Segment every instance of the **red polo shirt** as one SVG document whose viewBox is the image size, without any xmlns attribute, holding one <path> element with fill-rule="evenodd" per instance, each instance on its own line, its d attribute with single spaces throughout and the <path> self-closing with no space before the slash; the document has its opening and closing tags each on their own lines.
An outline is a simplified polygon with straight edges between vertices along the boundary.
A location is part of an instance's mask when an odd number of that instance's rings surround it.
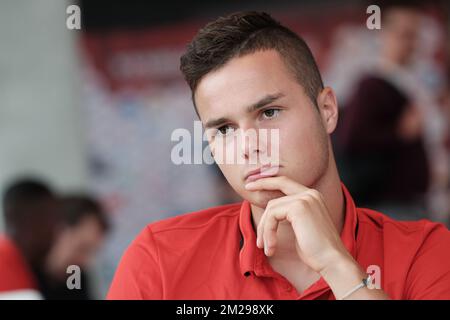
<svg viewBox="0 0 450 320">
<path fill-rule="evenodd" d="M 15 290 L 32 289 L 36 290 L 37 286 L 33 275 L 25 259 L 17 247 L 9 238 L 0 235 L 0 292 L 15 291 Z"/>
<path fill-rule="evenodd" d="M 283 276 L 272 269 L 262 250 L 256 247 L 256 236 L 252 225 L 250 204 L 245 200 L 243 203 L 217 207 L 164 220 L 148 225 L 127 249 L 119 265 L 108 294 L 107 299 L 335 299 L 332 291 L 322 277 L 300 294 Z M 356 208 L 348 191 L 343 187 L 346 203 L 345 218 L 341 239 L 348 250 L 365 271 L 370 265 L 379 267 L 378 277 L 382 288 L 393 299 L 450 299 L 450 233 L 444 225 L 424 220 L 413 222 L 399 222 L 373 210 Z"/>
</svg>

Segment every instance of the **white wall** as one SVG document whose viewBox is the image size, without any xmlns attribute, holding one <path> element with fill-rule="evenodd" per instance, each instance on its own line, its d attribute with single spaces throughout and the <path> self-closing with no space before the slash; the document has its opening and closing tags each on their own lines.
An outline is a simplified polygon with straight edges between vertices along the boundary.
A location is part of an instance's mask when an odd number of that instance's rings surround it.
<svg viewBox="0 0 450 320">
<path fill-rule="evenodd" d="M 18 0 L 1 0 L 0 5 L 0 193 L 4 190 L 5 184 L 17 175 L 32 174 L 42 176 L 60 190 L 86 187 L 87 173 L 85 148 L 79 94 L 78 62 L 76 41 L 78 32 L 66 29 L 66 7 L 73 3 L 59 0 L 42 0 L 38 1 Z M 0 231 L 2 228 L 2 219 L 0 219 Z"/>
</svg>

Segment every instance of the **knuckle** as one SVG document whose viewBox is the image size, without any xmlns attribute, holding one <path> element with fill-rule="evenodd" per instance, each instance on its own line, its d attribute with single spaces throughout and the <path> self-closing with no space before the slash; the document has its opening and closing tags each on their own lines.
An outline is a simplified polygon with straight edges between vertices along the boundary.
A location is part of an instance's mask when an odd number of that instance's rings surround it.
<svg viewBox="0 0 450 320">
<path fill-rule="evenodd" d="M 300 198 L 299 198 L 294 202 L 295 206 L 299 208 L 303 208 L 307 206 L 308 202 L 308 201 L 304 196 Z"/>
<path fill-rule="evenodd" d="M 311 196 L 316 199 L 320 199 L 321 195 L 320 192 L 314 189 L 311 189 L 309 192 L 310 196 Z"/>
<path fill-rule="evenodd" d="M 266 211 L 272 209 L 275 204 L 275 200 L 273 199 L 272 199 L 268 201 L 266 207 Z"/>
</svg>

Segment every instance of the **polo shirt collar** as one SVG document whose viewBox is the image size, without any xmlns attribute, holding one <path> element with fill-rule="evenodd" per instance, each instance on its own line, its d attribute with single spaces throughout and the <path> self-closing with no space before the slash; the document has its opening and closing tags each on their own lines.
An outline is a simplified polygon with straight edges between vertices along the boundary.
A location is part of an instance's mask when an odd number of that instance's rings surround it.
<svg viewBox="0 0 450 320">
<path fill-rule="evenodd" d="M 256 233 L 253 226 L 250 203 L 246 200 L 241 205 L 239 221 L 239 226 L 241 235 L 239 259 L 241 272 L 244 276 L 248 276 L 252 273 L 258 276 L 272 273 L 271 269 L 264 254 L 263 249 L 258 248 L 256 245 Z M 341 185 L 345 201 L 345 215 L 343 228 L 341 232 L 341 239 L 344 245 L 354 258 L 356 258 L 356 242 L 357 220 L 357 213 L 355 204 L 350 194 L 342 182 Z"/>
</svg>

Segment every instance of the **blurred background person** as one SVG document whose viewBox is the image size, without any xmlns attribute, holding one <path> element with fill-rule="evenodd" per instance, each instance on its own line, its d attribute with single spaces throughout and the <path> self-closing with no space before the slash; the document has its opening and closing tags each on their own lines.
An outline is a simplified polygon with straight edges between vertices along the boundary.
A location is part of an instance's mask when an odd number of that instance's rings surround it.
<svg viewBox="0 0 450 320">
<path fill-rule="evenodd" d="M 55 240 L 59 226 L 58 216 L 59 211 L 57 198 L 53 192 L 45 183 L 32 179 L 24 179 L 12 183 L 5 191 L 3 197 L 3 207 L 5 226 L 5 234 L 0 237 L 0 297 L 7 298 L 12 297 L 18 293 L 17 298 L 42 298 L 36 273 L 45 269 L 47 257 L 51 247 Z"/>
<path fill-rule="evenodd" d="M 42 295 L 46 299 L 68 299 L 87 300 L 95 298 L 92 289 L 93 284 L 89 280 L 89 271 L 109 229 L 109 223 L 107 215 L 101 205 L 91 196 L 82 194 L 62 196 L 60 200 L 60 216 L 61 222 L 60 229 L 55 239 L 46 259 L 46 265 L 45 272 L 38 272 L 37 277 Z M 70 265 L 74 265 L 80 268 L 80 278 L 81 289 L 69 289 L 66 282 L 68 277 L 67 269 Z"/>
<path fill-rule="evenodd" d="M 444 147 L 447 126 L 442 111 L 437 108 L 426 85 L 419 80 L 415 68 L 415 57 L 421 44 L 418 35 L 422 24 L 420 7 L 415 3 L 398 2 L 387 6 L 382 6 L 382 22 L 379 57 L 374 67 L 360 78 L 348 100 L 339 125 L 337 139 L 342 179 L 352 191 L 359 205 L 373 208 L 399 219 L 413 220 L 427 217 L 427 196 L 429 192 L 435 193 L 447 187 L 448 167 L 448 152 Z"/>
</svg>

